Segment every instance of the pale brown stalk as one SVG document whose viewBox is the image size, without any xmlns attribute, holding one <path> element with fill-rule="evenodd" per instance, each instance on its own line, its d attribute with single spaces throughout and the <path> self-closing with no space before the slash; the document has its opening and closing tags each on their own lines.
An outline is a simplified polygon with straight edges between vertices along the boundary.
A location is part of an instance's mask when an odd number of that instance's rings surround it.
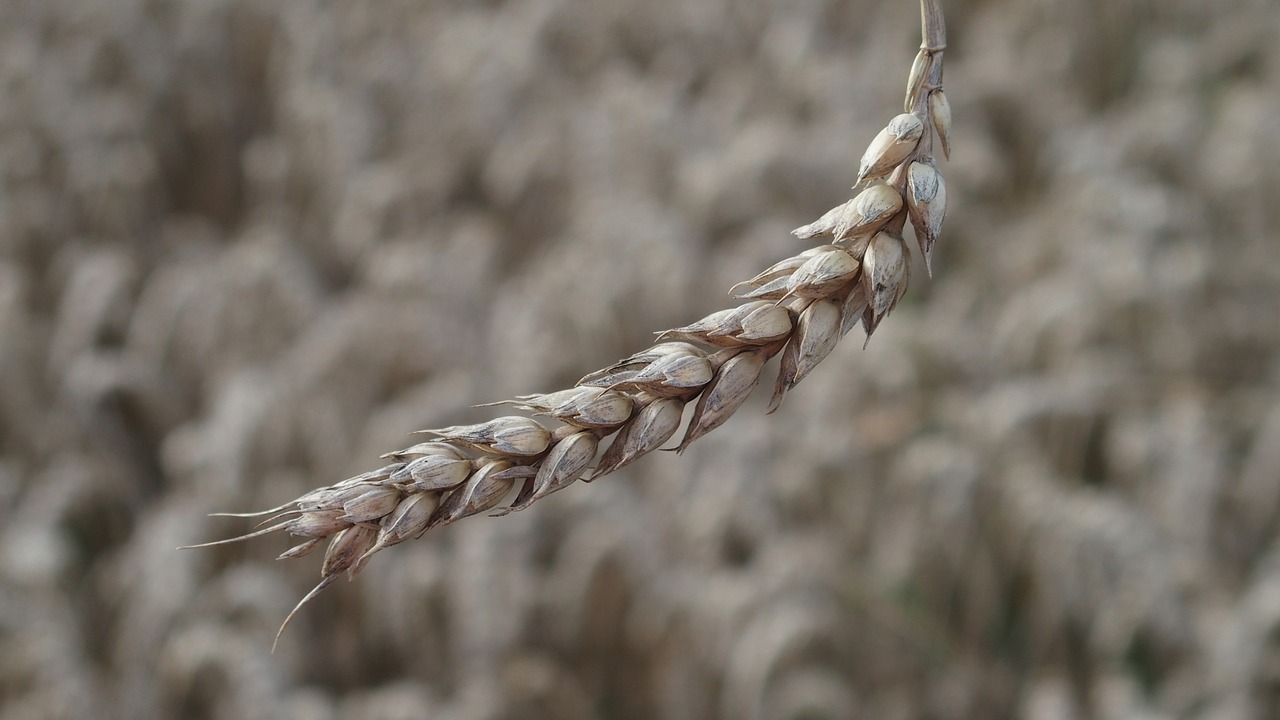
<svg viewBox="0 0 1280 720">
<path fill-rule="evenodd" d="M 769 412 L 832 351 L 840 338 L 861 321 L 868 338 L 903 297 L 909 280 L 909 252 L 902 234 L 909 219 L 927 264 L 945 215 L 946 191 L 932 154 L 932 137 L 937 132 L 945 154 L 950 148 L 950 112 L 941 88 L 945 34 L 939 0 L 922 0 L 923 44 L 910 73 L 904 108 L 869 145 L 860 162 L 854 198 L 793 233 L 804 240 L 826 235 L 829 243 L 785 259 L 734 288 L 742 304 L 659 334 L 657 344 L 582 378 L 574 387 L 547 394 L 527 395 L 501 402 L 542 419 L 510 414 L 479 424 L 421 431 L 435 438 L 386 455 L 389 465 L 310 493 L 261 515 L 275 515 L 267 529 L 195 547 L 228 543 L 282 530 L 304 540 L 279 557 L 301 557 L 328 540 L 320 582 L 284 620 L 343 573 L 353 578 L 373 554 L 437 527 L 480 513 L 500 515 L 519 510 L 582 479 L 590 481 L 623 467 L 666 444 L 680 428 L 686 408 L 693 407 L 690 421 L 675 449 L 679 452 L 726 421 L 756 388 L 769 358 L 781 356 Z"/>
</svg>

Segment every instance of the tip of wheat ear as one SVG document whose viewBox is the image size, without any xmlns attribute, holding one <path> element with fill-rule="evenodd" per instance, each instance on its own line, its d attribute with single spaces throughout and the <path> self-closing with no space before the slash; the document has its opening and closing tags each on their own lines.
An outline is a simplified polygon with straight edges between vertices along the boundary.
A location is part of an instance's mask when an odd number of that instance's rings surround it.
<svg viewBox="0 0 1280 720">
<path fill-rule="evenodd" d="M 476 514 L 506 515 L 581 480 L 588 482 L 618 470 L 665 445 L 679 430 L 686 407 L 695 407 L 683 436 L 672 449 L 678 453 L 728 420 L 754 391 L 770 358 L 781 357 L 767 413 L 776 412 L 789 392 L 825 359 L 844 335 L 861 322 L 868 340 L 905 294 L 909 278 L 909 252 L 902 233 L 909 219 L 928 269 L 946 211 L 946 189 L 930 151 L 935 133 L 946 157 L 950 152 L 951 109 L 941 89 L 941 15 L 936 0 L 922 0 L 926 46 L 911 69 L 905 113 L 894 116 L 861 156 L 855 187 L 863 188 L 856 196 L 792 233 L 801 239 L 824 238 L 828 242 L 785 259 L 731 289 L 741 304 L 708 315 L 688 325 L 658 333 L 657 344 L 583 377 L 574 387 L 551 393 L 524 395 L 478 407 L 505 405 L 548 419 L 551 426 L 530 417 L 512 414 L 481 423 L 419 431 L 436 437 L 385 455 L 386 466 L 308 493 L 285 505 L 255 513 L 217 513 L 225 517 L 261 518 L 265 527 L 237 537 L 188 546 L 202 548 L 247 540 L 280 531 L 304 540 L 280 555 L 280 560 L 305 556 L 327 541 L 319 583 L 289 612 L 276 635 L 276 641 L 301 608 L 344 573 L 353 578 L 376 553 L 438 527 Z"/>
</svg>

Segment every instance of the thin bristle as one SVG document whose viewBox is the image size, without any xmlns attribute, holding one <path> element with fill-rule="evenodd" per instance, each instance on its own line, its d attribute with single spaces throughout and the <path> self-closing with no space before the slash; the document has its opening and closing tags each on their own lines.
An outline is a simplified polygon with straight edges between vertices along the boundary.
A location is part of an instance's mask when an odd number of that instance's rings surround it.
<svg viewBox="0 0 1280 720">
<path fill-rule="evenodd" d="M 179 546 L 178 550 L 194 549 L 211 547 L 236 543 L 269 534 L 286 527 L 287 523 L 282 523 L 243 535 L 231 538 L 184 546 Z"/>
<path fill-rule="evenodd" d="M 281 512 L 291 507 L 294 503 L 290 502 L 270 509 L 260 511 L 240 513 L 216 512 L 207 514 L 207 517 L 251 518 L 260 517 Z"/>
<path fill-rule="evenodd" d="M 295 517 L 301 514 L 303 511 L 299 509 L 295 508 L 293 509 L 283 510 L 258 522 L 254 527 L 261 527 L 274 521 L 289 517 Z"/>
<path fill-rule="evenodd" d="M 315 597 L 332 583 L 338 575 L 334 574 L 325 577 L 308 593 L 300 600 L 288 614 L 280 626 L 275 636 L 271 651 L 273 655 L 284 631 L 299 610 L 307 603 Z"/>
</svg>

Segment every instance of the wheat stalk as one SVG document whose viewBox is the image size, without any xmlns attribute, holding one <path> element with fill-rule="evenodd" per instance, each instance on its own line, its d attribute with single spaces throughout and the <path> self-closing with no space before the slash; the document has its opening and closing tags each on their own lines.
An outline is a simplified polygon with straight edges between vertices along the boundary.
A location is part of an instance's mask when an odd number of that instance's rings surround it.
<svg viewBox="0 0 1280 720">
<path fill-rule="evenodd" d="M 941 84 L 945 29 L 939 0 L 921 0 L 923 43 L 909 74 L 903 113 L 891 119 L 862 156 L 852 199 L 793 232 L 799 239 L 828 238 L 828 243 L 785 259 L 732 289 L 742 304 L 659 334 L 656 345 L 584 377 L 573 388 L 500 402 L 552 422 L 545 423 L 523 415 L 508 415 L 479 424 L 420 431 L 435 438 L 383 456 L 387 466 L 308 493 L 289 503 L 260 513 L 219 515 L 235 517 L 268 517 L 267 527 L 242 536 L 188 547 L 207 547 L 282 532 L 304 539 L 279 558 L 305 557 L 327 540 L 319 584 L 286 616 L 277 638 L 300 608 L 342 574 L 353 578 L 375 553 L 438 527 L 485 511 L 497 516 L 518 511 L 582 478 L 588 482 L 617 470 L 664 445 L 679 430 L 686 407 L 694 407 L 677 452 L 725 422 L 756 388 L 767 360 L 782 354 L 769 412 L 832 351 L 839 339 L 861 321 L 868 339 L 905 294 L 909 278 L 909 251 L 902 234 L 909 219 L 927 268 L 946 211 L 946 190 L 932 154 L 933 134 L 938 136 L 944 156 L 949 156 L 951 115 Z M 520 488 L 511 502 L 503 504 L 518 484 Z"/>
</svg>

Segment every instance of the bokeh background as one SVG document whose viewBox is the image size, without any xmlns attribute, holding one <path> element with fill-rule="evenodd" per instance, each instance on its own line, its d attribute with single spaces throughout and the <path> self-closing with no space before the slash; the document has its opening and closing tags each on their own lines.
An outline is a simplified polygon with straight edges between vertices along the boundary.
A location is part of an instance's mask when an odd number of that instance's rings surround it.
<svg viewBox="0 0 1280 720">
<path fill-rule="evenodd" d="M 897 109 L 919 34 L 917 5 L 897 0 L 341 0 L 3 0 L 0 16 L 0 720 L 135 718 L 364 720 L 973 718 L 1242 720 L 1280 717 L 1280 13 L 1275 0 L 948 0 L 947 89 L 955 114 L 949 217 L 928 280 L 917 257 L 909 295 L 864 350 L 857 330 L 768 418 L 762 396 L 681 457 L 661 452 L 606 480 L 577 486 L 504 519 L 471 518 L 379 555 L 356 582 L 333 587 L 305 609 L 270 655 L 276 625 L 318 578 L 319 558 L 277 563 L 285 538 L 180 554 L 175 546 L 243 533 L 250 523 L 205 514 L 265 508 L 375 466 L 413 430 L 489 418 L 471 404 L 557 388 L 644 346 L 651 334 L 727 306 L 726 288 L 803 247 L 787 232 L 847 198 L 863 147 Z"/>
</svg>

